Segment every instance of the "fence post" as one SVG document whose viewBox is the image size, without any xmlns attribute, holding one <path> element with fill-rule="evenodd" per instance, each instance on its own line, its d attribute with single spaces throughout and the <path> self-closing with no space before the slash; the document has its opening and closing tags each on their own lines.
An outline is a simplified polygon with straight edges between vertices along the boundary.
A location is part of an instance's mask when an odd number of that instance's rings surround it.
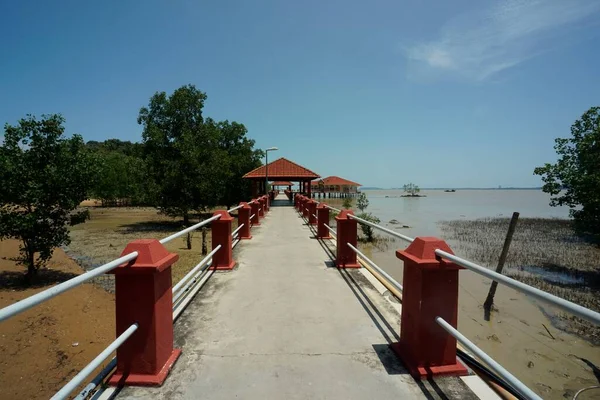
<svg viewBox="0 0 600 400">
<path fill-rule="evenodd" d="M 258 215 L 260 219 L 264 218 L 265 214 L 264 212 L 265 208 L 265 204 L 264 206 L 265 201 L 263 196 L 257 198 L 257 200 L 259 207 L 258 211 L 259 211 Z"/>
<path fill-rule="evenodd" d="M 325 203 L 320 203 L 317 207 L 318 224 L 317 229 L 317 238 L 324 239 L 330 239 L 329 230 L 325 226 L 325 224 L 329 225 L 329 208 L 327 208 Z"/>
<path fill-rule="evenodd" d="M 347 244 L 349 243 L 356 247 L 357 245 L 357 221 L 348 217 L 348 215 L 354 215 L 353 211 L 344 209 L 340 213 L 336 218 L 337 228 L 337 254 L 335 263 L 338 268 L 359 268 L 361 267 L 357 260 L 357 255 Z"/>
<path fill-rule="evenodd" d="M 308 202 L 307 206 L 308 210 L 308 223 L 311 225 L 315 225 L 317 224 L 316 211 L 317 203 L 315 200 L 311 199 Z"/>
<path fill-rule="evenodd" d="M 271 200 L 270 199 L 270 195 L 265 195 L 265 214 L 270 211 L 270 204 Z"/>
<path fill-rule="evenodd" d="M 134 323 L 138 323 L 138 328 L 131 338 L 117 349 L 117 369 L 108 382 L 112 385 L 158 386 L 163 383 L 182 350 L 173 348 L 173 324 L 171 267 L 179 258 L 177 254 L 169 252 L 158 240 L 152 239 L 130 241 L 121 255 L 137 251 L 139 255 L 135 260 L 117 267 L 112 272 L 115 276 L 116 335 L 120 335 Z"/>
<path fill-rule="evenodd" d="M 214 216 L 220 215 L 220 218 L 211 222 L 212 248 L 213 251 L 219 244 L 222 247 L 213 255 L 210 269 L 215 270 L 230 270 L 234 268 L 235 264 L 232 257 L 232 232 L 231 228 L 233 219 L 227 211 L 223 210 L 215 211 Z"/>
<path fill-rule="evenodd" d="M 434 237 L 418 237 L 403 251 L 396 251 L 396 257 L 404 261 L 403 278 L 403 290 L 400 341 L 391 345 L 406 367 L 415 379 L 443 375 L 467 375 L 467 368 L 456 358 L 456 340 L 434 321 L 439 316 L 455 328 L 457 327 L 458 302 L 458 271 L 463 268 L 455 264 L 436 257 L 434 250 L 438 249 L 454 254 L 445 241 Z"/>
<path fill-rule="evenodd" d="M 305 196 L 302 205 L 302 214 L 304 218 L 308 219 L 308 214 L 309 216 L 308 209 L 308 205 L 311 199 Z"/>
<path fill-rule="evenodd" d="M 259 215 L 260 204 L 258 200 L 259 199 L 255 199 L 250 203 L 251 209 L 251 216 L 253 215 L 252 219 L 251 217 L 251 222 L 253 226 L 260 226 Z"/>
<path fill-rule="evenodd" d="M 239 239 L 252 239 L 250 228 L 250 221 L 251 211 L 252 207 L 246 202 L 241 202 L 240 204 L 241 208 L 238 209 L 238 227 L 243 224 L 243 226 L 240 230 L 238 234 Z"/>
</svg>

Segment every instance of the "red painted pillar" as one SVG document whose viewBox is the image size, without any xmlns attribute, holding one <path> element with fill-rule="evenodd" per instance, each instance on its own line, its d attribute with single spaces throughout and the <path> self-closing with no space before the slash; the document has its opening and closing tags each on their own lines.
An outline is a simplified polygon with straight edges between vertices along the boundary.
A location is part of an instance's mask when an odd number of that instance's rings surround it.
<svg viewBox="0 0 600 400">
<path fill-rule="evenodd" d="M 138 256 L 135 260 L 119 266 L 111 272 L 115 274 L 115 283 L 116 335 L 120 335 L 134 323 L 138 323 L 138 328 L 129 339 L 117 349 L 117 370 L 108 382 L 112 385 L 135 385 L 146 386 L 161 385 L 181 352 L 173 347 L 173 326 L 171 266 L 179 259 L 178 254 L 170 253 L 158 240 L 152 239 L 131 241 L 123 251 L 122 256 L 137 250 Z"/>
<path fill-rule="evenodd" d="M 264 218 L 264 197 L 260 196 L 262 197 L 257 198 L 257 202 L 259 207 L 258 210 L 258 214 L 259 218 Z"/>
<path fill-rule="evenodd" d="M 241 202 L 240 204 L 242 207 L 238 211 L 238 227 L 243 224 L 243 226 L 238 233 L 238 237 L 240 240 L 245 239 L 252 239 L 250 228 L 251 227 L 250 223 L 250 219 L 252 207 L 246 202 Z"/>
<path fill-rule="evenodd" d="M 301 212 L 303 199 L 303 196 L 299 194 L 298 196 L 297 194 L 297 200 L 296 204 L 297 206 L 296 208 L 298 212 Z"/>
<path fill-rule="evenodd" d="M 302 210 L 302 214 L 304 218 L 308 219 L 308 214 L 309 216 L 308 209 L 308 204 L 310 201 L 310 199 L 309 198 L 305 196 L 304 199 Z"/>
<path fill-rule="evenodd" d="M 317 227 L 317 237 L 321 239 L 329 239 L 330 237 L 329 230 L 325 226 L 325 224 L 329 225 L 329 210 L 324 203 L 320 203 L 317 207 L 318 226 Z"/>
<path fill-rule="evenodd" d="M 307 206 L 308 210 L 308 223 L 311 225 L 316 225 L 317 223 L 316 211 L 317 203 L 315 200 L 310 199 L 308 202 Z"/>
<path fill-rule="evenodd" d="M 212 232 L 212 247 L 213 251 L 219 244 L 222 247 L 213 255 L 210 269 L 217 270 L 230 270 L 234 268 L 235 264 L 232 257 L 232 239 L 231 230 L 233 218 L 226 210 L 218 210 L 212 215 L 220 215 L 220 218 L 211 222 Z"/>
<path fill-rule="evenodd" d="M 298 208 L 299 196 L 298 194 L 295 194 L 293 198 L 294 207 L 296 210 L 297 212 Z"/>
<path fill-rule="evenodd" d="M 258 201 L 258 199 L 254 199 L 250 204 L 251 208 L 251 224 L 254 226 L 258 226 L 260 225 L 259 218 L 259 214 L 260 204 Z"/>
<path fill-rule="evenodd" d="M 337 255 L 335 263 L 338 268 L 359 268 L 361 267 L 357 260 L 356 254 L 347 244 L 349 243 L 356 247 L 357 245 L 357 221 L 348 217 L 348 215 L 354 215 L 353 211 L 344 209 L 340 213 L 336 218 L 337 228 L 337 243 L 336 247 L 337 251 Z"/>
<path fill-rule="evenodd" d="M 265 197 L 265 213 L 269 212 L 270 208 L 271 196 L 270 194 L 266 196 Z"/>
<path fill-rule="evenodd" d="M 437 248 L 452 254 L 453 252 L 443 240 L 432 237 L 418 237 L 404 251 L 396 250 L 396 256 L 404 261 L 403 284 L 403 293 L 400 342 L 391 345 L 414 378 L 419 378 L 443 375 L 467 375 L 467 369 L 456 359 L 456 340 L 434 321 L 439 316 L 455 328 L 457 327 L 458 304 L 458 271 L 463 268 L 453 263 L 437 258 L 434 252 Z"/>
</svg>

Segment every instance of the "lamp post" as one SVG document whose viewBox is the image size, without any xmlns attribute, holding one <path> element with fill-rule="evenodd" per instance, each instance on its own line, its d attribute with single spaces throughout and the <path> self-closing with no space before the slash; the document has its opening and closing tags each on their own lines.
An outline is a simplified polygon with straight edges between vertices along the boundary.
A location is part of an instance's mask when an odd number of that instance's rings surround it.
<svg viewBox="0 0 600 400">
<path fill-rule="evenodd" d="M 265 150 L 266 161 L 265 162 L 265 194 L 267 194 L 268 190 L 268 152 L 271 151 L 275 151 L 279 149 L 276 147 L 271 147 Z"/>
</svg>

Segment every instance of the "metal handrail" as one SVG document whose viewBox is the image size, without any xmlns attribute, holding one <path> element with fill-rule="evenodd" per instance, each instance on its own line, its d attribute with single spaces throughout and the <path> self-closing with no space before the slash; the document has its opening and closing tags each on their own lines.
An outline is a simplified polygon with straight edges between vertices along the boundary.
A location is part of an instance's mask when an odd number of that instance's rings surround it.
<svg viewBox="0 0 600 400">
<path fill-rule="evenodd" d="M 367 225 L 401 239 L 406 241 L 409 242 L 413 242 L 415 239 L 384 227 L 371 222 L 361 218 L 354 215 L 348 215 L 348 217 L 354 219 L 363 224 Z"/>
<path fill-rule="evenodd" d="M 232 249 L 236 247 L 235 246 L 240 242 L 240 239 L 236 239 L 233 243 L 232 241 Z"/>
<path fill-rule="evenodd" d="M 310 214 L 316 219 L 318 219 L 318 217 L 314 214 Z"/>
<path fill-rule="evenodd" d="M 335 236 L 337 237 L 337 232 L 331 228 L 328 224 L 323 224 L 330 232 L 331 233 Z"/>
<path fill-rule="evenodd" d="M 104 378 L 116 367 L 117 363 L 116 357 L 113 357 L 109 363 L 93 378 L 91 382 L 82 389 L 78 395 L 74 397 L 74 400 L 83 400 L 88 399 L 89 394 L 99 385 L 103 382 Z"/>
<path fill-rule="evenodd" d="M 237 206 L 232 208 L 226 211 L 228 211 L 228 213 L 230 213 L 239 209 L 243 207 L 243 205 L 239 205 Z"/>
<path fill-rule="evenodd" d="M 388 281 L 397 289 L 402 292 L 404 287 L 398 282 L 394 279 L 359 250 L 356 247 L 349 243 L 346 244 L 367 263 L 373 268 Z"/>
<path fill-rule="evenodd" d="M 331 210 L 335 211 L 339 213 L 341 212 L 341 209 L 339 209 L 332 207 L 328 205 L 326 205 L 324 206 Z"/>
<path fill-rule="evenodd" d="M 214 215 L 214 216 L 192 226 L 182 230 L 167 237 L 160 240 L 160 244 L 164 244 L 174 239 L 190 232 L 208 224 L 211 222 L 220 218 L 220 215 Z"/>
<path fill-rule="evenodd" d="M 96 268 L 36 294 L 10 305 L 4 308 L 0 309 L 0 322 L 9 318 L 52 298 L 89 280 L 113 269 L 120 265 L 133 260 L 138 256 L 138 252 L 133 252 L 128 254 Z"/>
<path fill-rule="evenodd" d="M 250 216 L 250 220 L 252 220 L 256 215 L 257 214 L 253 214 Z"/>
<path fill-rule="evenodd" d="M 434 319 L 438 324 L 459 342 L 468 350 L 482 361 L 495 373 L 499 376 L 525 399 L 532 400 L 543 400 L 539 396 L 499 364 L 453 327 L 440 317 L 439 316 Z"/>
<path fill-rule="evenodd" d="M 210 260 L 211 260 L 213 255 L 223 246 L 218 245 L 209 253 L 191 270 L 173 287 L 172 292 L 175 293 L 183 286 L 186 281 L 190 279 L 198 269 L 199 269 Z M 178 299 L 176 298 L 172 301 L 174 302 Z"/>
<path fill-rule="evenodd" d="M 118 337 L 112 343 L 87 365 L 54 395 L 50 400 L 59 400 L 66 399 L 72 391 L 76 389 L 94 370 L 100 366 L 102 362 L 121 346 L 138 328 L 138 324 L 134 323 Z"/>
<path fill-rule="evenodd" d="M 242 224 L 237 227 L 237 229 L 236 229 L 232 232 L 232 236 L 236 235 L 245 224 L 242 223 Z"/>
<path fill-rule="evenodd" d="M 472 271 L 531 296 L 537 299 L 558 307 L 595 324 L 600 326 L 600 313 L 594 311 L 564 299 L 523 283 L 503 275 L 490 270 L 484 267 L 439 249 L 435 249 L 435 255 L 451 261 Z"/>
</svg>

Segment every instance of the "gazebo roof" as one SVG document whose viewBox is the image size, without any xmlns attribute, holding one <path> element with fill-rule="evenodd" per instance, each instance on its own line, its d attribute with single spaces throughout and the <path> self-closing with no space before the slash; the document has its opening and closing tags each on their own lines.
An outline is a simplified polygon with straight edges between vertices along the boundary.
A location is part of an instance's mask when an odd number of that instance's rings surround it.
<svg viewBox="0 0 600 400">
<path fill-rule="evenodd" d="M 270 185 L 277 186 L 289 186 L 293 185 L 293 183 L 289 181 L 275 181 L 270 183 L 272 184 Z"/>
<path fill-rule="evenodd" d="M 308 169 L 285 158 L 280 158 L 268 164 L 268 178 L 289 181 L 304 181 L 321 177 L 319 175 Z M 264 165 L 249 172 L 242 177 L 246 179 L 254 179 L 256 180 L 265 179 L 265 175 L 266 169 Z"/>
<path fill-rule="evenodd" d="M 311 185 L 315 186 L 320 184 L 321 182 L 325 185 L 346 186 L 357 186 L 357 187 L 361 186 L 361 184 L 336 176 L 331 176 L 315 181 L 311 182 Z"/>
</svg>

